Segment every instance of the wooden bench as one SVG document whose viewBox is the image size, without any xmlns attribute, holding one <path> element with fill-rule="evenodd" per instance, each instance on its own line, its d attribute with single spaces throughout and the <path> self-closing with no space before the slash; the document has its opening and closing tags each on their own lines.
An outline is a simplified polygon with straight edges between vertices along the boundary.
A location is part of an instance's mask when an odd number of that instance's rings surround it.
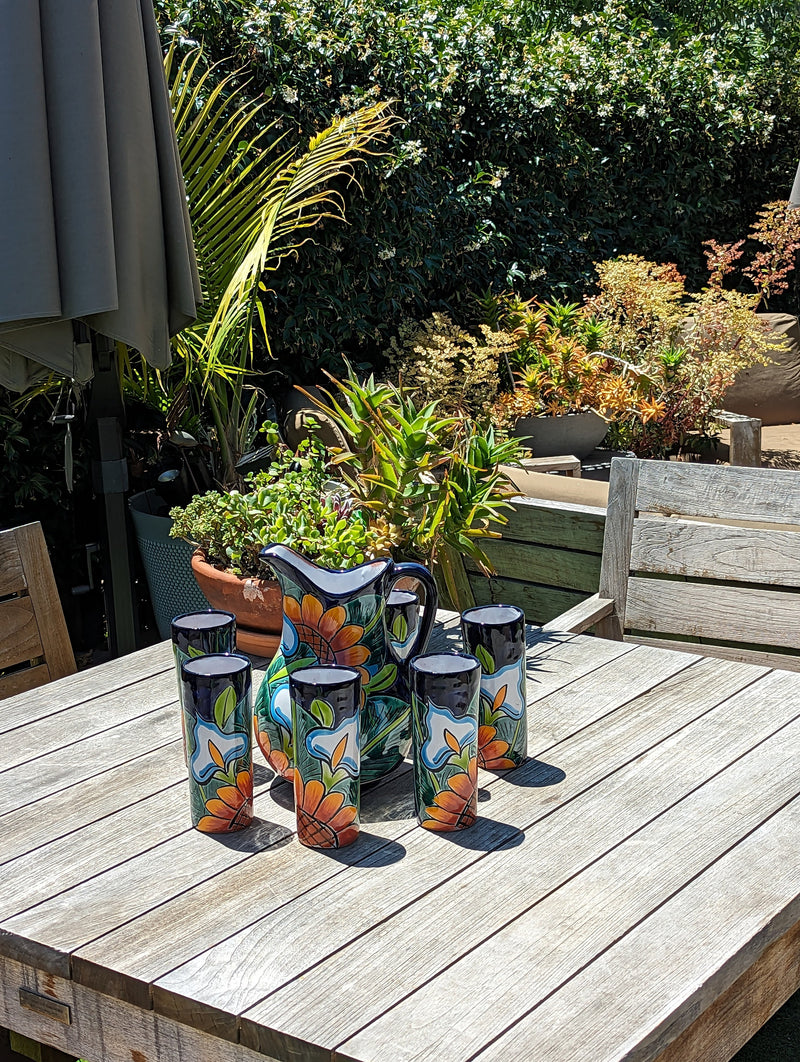
<svg viewBox="0 0 800 1062">
<path fill-rule="evenodd" d="M 612 464 L 598 594 L 552 621 L 554 629 L 580 632 L 593 626 L 602 637 L 621 640 L 625 635 L 650 644 L 668 639 L 670 645 L 708 654 L 800 671 L 800 630 L 797 623 L 800 601 L 800 472 L 617 459 Z"/>
<path fill-rule="evenodd" d="M 0 532 L 0 699 L 74 673 L 76 669 L 74 657 L 41 525 L 37 522 Z"/>
</svg>

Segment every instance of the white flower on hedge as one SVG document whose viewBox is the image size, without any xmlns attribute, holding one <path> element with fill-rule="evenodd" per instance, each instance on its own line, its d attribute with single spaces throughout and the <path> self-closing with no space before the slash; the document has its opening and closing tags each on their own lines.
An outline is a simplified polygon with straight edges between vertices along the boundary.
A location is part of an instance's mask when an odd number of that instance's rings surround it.
<svg viewBox="0 0 800 1062">
<path fill-rule="evenodd" d="M 281 87 L 281 94 L 284 100 L 288 103 L 292 103 L 298 101 L 298 91 L 290 86 L 285 85 Z"/>
<path fill-rule="evenodd" d="M 394 258 L 396 254 L 396 249 L 393 247 L 389 248 L 383 248 L 379 250 L 378 254 L 378 258 L 383 261 L 389 260 Z"/>
</svg>

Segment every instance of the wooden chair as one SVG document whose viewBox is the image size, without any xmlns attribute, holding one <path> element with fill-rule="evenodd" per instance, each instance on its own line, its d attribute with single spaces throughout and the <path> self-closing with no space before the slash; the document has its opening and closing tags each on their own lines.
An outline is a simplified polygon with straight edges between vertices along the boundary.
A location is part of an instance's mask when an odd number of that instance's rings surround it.
<svg viewBox="0 0 800 1062">
<path fill-rule="evenodd" d="M 73 673 L 77 669 L 40 522 L 36 522 L 0 532 L 0 699 Z"/>
<path fill-rule="evenodd" d="M 800 671 L 800 472 L 740 467 L 700 465 L 619 458 L 612 461 L 600 578 L 599 593 L 547 624 L 543 628 L 579 632 L 593 626 L 600 636 L 618 640 L 622 638 Z"/>
</svg>

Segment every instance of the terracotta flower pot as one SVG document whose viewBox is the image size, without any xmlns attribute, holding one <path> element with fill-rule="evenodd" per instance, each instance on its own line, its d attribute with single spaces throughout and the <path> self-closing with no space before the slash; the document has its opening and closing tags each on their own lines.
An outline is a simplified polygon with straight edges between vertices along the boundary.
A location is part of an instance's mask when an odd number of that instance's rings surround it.
<svg viewBox="0 0 800 1062">
<path fill-rule="evenodd" d="M 196 580 L 212 607 L 232 612 L 237 618 L 237 648 L 247 653 L 271 657 L 276 651 L 280 642 L 283 616 L 281 591 L 277 580 L 238 576 L 227 571 L 219 569 L 208 563 L 202 551 L 198 550 L 192 555 L 191 565 Z"/>
</svg>

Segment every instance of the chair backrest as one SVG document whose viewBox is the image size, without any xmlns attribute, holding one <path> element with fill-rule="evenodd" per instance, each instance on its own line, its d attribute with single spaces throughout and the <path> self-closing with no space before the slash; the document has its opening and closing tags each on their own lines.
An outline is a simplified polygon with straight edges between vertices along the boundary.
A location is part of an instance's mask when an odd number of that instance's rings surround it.
<svg viewBox="0 0 800 1062">
<path fill-rule="evenodd" d="M 601 636 L 651 641 L 660 634 L 694 642 L 686 648 L 706 653 L 800 670 L 800 650 L 800 472 L 768 469 L 689 464 L 620 458 L 612 461 L 599 593 L 616 601 L 614 613 L 595 627 Z"/>
<path fill-rule="evenodd" d="M 0 699 L 75 672 L 75 661 L 40 522 L 36 522 L 0 532 Z"/>
</svg>

